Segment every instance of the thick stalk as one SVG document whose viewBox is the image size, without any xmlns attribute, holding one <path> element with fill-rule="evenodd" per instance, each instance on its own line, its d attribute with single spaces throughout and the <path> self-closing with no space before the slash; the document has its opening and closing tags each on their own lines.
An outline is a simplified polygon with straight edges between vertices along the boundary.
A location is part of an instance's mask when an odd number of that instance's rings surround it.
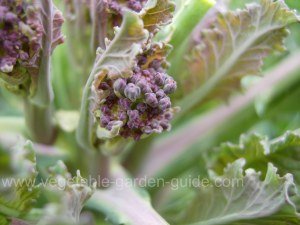
<svg viewBox="0 0 300 225">
<path fill-rule="evenodd" d="M 100 47 L 105 50 L 105 39 L 107 32 L 107 17 L 105 9 L 104 4 L 102 1 L 92 0 L 92 6 L 93 10 L 92 15 L 93 24 L 92 31 L 92 41 L 91 39 L 92 47 L 91 45 L 92 52 L 96 51 L 97 48 Z"/>
<path fill-rule="evenodd" d="M 41 18 L 43 25 L 45 31 L 43 36 L 42 47 L 41 61 L 39 66 L 39 70 L 36 82 L 36 89 L 34 94 L 31 98 L 31 101 L 38 105 L 46 107 L 46 106 L 50 105 L 53 101 L 54 96 L 52 87 L 51 82 L 51 75 L 50 68 L 51 52 L 53 51 L 52 47 L 53 41 L 53 18 L 54 14 L 53 9 L 54 11 L 53 5 L 51 0 L 45 0 L 37 3 L 39 7 L 41 7 L 42 14 Z"/>
<path fill-rule="evenodd" d="M 110 166 L 111 168 L 112 184 L 110 188 L 103 190 L 96 190 L 87 204 L 87 207 L 105 214 L 107 219 L 114 224 L 126 224 L 139 225 L 143 224 L 160 225 L 169 225 L 153 208 L 149 200 L 148 196 L 144 194 L 139 188 L 133 185 L 135 183 L 130 184 L 130 181 L 134 182 L 118 164 L 111 162 Z"/>
<path fill-rule="evenodd" d="M 41 47 L 42 51 L 40 57 L 40 63 L 37 76 L 33 76 L 32 81 L 36 86 L 34 90 L 33 95 L 28 98 L 24 99 L 24 106 L 26 124 L 29 129 L 30 135 L 33 141 L 44 144 L 52 144 L 54 140 L 55 134 L 55 130 L 53 122 L 52 112 L 53 98 L 54 96 L 51 81 L 51 73 L 50 68 L 51 54 L 55 45 L 55 43 L 60 37 L 56 35 L 55 29 L 60 28 L 55 26 L 55 8 L 53 5 L 52 0 L 35 1 L 35 6 L 39 8 L 41 12 L 40 19 L 43 26 L 44 33 L 42 40 Z"/>
<path fill-rule="evenodd" d="M 104 188 L 106 187 L 104 185 L 103 187 L 103 182 L 104 178 L 106 180 L 111 178 L 110 173 L 110 164 L 111 158 L 108 156 L 103 155 L 103 153 L 99 150 L 97 151 L 87 151 L 86 153 L 86 157 L 88 161 L 86 164 L 88 168 L 88 176 L 97 181 L 97 187 Z"/>
<path fill-rule="evenodd" d="M 55 127 L 53 123 L 53 111 L 51 106 L 39 106 L 34 104 L 27 99 L 25 99 L 24 102 L 24 107 L 26 124 L 29 130 L 29 132 L 31 139 L 35 142 L 45 144 L 52 144 L 55 139 Z"/>
</svg>

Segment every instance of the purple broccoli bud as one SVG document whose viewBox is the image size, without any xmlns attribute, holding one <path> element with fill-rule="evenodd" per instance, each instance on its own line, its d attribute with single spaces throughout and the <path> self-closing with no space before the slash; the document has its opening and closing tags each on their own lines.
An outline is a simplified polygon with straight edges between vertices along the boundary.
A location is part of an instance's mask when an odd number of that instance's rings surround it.
<svg viewBox="0 0 300 225">
<path fill-rule="evenodd" d="M 145 100 L 148 105 L 154 108 L 157 107 L 158 103 L 158 101 L 156 97 L 156 94 L 152 93 L 148 93 L 146 94 L 145 95 Z"/>
<path fill-rule="evenodd" d="M 128 7 L 137 12 L 141 11 L 143 6 L 143 3 L 146 1 L 136 0 L 129 0 L 128 3 Z"/>
<path fill-rule="evenodd" d="M 162 65 L 166 65 L 165 58 L 160 54 L 165 46 L 154 44 L 144 48 L 142 53 L 136 57 L 136 63 L 132 69 L 133 73 L 131 77 L 127 78 L 119 78 L 115 80 L 112 78 L 106 78 L 94 88 L 98 91 L 100 87 L 105 87 L 105 91 L 109 92 L 108 96 L 105 99 L 100 106 L 100 111 L 104 116 L 100 115 L 100 126 L 109 130 L 110 128 L 109 124 L 112 122 L 122 122 L 122 126 L 119 131 L 119 135 L 125 138 L 132 138 L 136 140 L 140 139 L 143 135 L 148 135 L 154 133 L 159 133 L 165 130 L 169 130 L 171 126 L 170 122 L 173 116 L 174 110 L 171 106 L 171 101 L 168 95 L 170 91 L 165 91 L 166 84 L 172 84 L 172 92 L 176 87 L 176 83 L 173 78 L 166 74 L 165 69 Z M 108 84 L 110 88 L 106 88 Z"/>
<path fill-rule="evenodd" d="M 105 82 L 103 82 L 99 85 L 99 89 L 104 90 L 109 90 L 110 88 L 109 84 Z"/>
<path fill-rule="evenodd" d="M 102 114 L 100 118 L 101 126 L 105 126 L 104 127 L 108 125 L 110 121 L 110 120 L 109 116 L 107 116 L 103 114 L 103 116 Z"/>
<path fill-rule="evenodd" d="M 159 101 L 159 107 L 161 110 L 165 110 L 171 107 L 171 102 L 169 97 L 166 97 L 162 99 Z"/>
<path fill-rule="evenodd" d="M 126 86 L 126 81 L 123 79 L 120 78 L 116 80 L 113 85 L 114 91 L 119 93 L 123 93 Z"/>
<path fill-rule="evenodd" d="M 105 3 L 107 8 L 111 11 L 117 14 L 121 14 L 122 13 L 122 9 L 124 6 L 120 0 L 104 0 L 104 4 Z M 136 12 L 140 12 L 142 10 L 143 6 L 147 1 L 148 0 L 128 0 L 126 6 L 130 9 Z"/>
<path fill-rule="evenodd" d="M 136 102 L 136 99 L 140 96 L 141 92 L 140 88 L 134 84 L 130 83 L 125 87 L 124 93 L 126 97 L 130 99 L 130 100 L 134 102 L 135 100 Z"/>
<path fill-rule="evenodd" d="M 177 85 L 175 81 L 170 77 L 166 79 L 164 87 L 164 90 L 166 94 L 170 94 L 172 93 L 177 89 Z"/>
<path fill-rule="evenodd" d="M 127 110 L 131 108 L 131 101 L 129 99 L 123 98 L 121 99 L 120 99 L 118 103 L 119 103 L 119 105 L 122 109 Z"/>
<path fill-rule="evenodd" d="M 158 72 L 157 74 L 156 72 L 155 79 L 156 84 L 160 86 L 164 85 L 165 79 L 165 77 L 163 73 Z"/>
<path fill-rule="evenodd" d="M 137 108 L 138 111 L 142 113 L 144 113 L 147 109 L 147 105 L 144 103 L 139 103 L 136 108 Z"/>
<path fill-rule="evenodd" d="M 145 79 L 143 79 L 138 81 L 137 80 L 136 85 L 140 87 L 142 92 L 145 94 L 147 93 L 151 93 L 152 91 L 151 87 L 150 87 Z"/>
<path fill-rule="evenodd" d="M 166 95 L 166 94 L 163 89 L 162 91 L 160 88 L 160 90 L 156 92 L 156 96 L 158 100 L 159 100 L 165 97 Z"/>
</svg>

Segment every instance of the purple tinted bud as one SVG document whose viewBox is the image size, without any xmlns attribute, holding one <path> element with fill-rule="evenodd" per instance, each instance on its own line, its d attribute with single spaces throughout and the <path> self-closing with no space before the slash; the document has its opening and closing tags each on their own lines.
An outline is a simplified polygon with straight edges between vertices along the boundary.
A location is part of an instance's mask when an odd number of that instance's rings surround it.
<svg viewBox="0 0 300 225">
<path fill-rule="evenodd" d="M 161 120 L 160 125 L 164 130 L 169 130 L 170 129 L 170 125 L 168 121 L 162 121 Z"/>
<path fill-rule="evenodd" d="M 132 83 L 136 83 L 135 84 L 140 80 L 140 76 L 139 72 L 137 72 L 130 78 L 130 82 Z"/>
<path fill-rule="evenodd" d="M 157 85 L 162 86 L 163 86 L 165 81 L 165 77 L 164 74 L 157 72 L 159 73 L 156 73 L 155 77 L 155 81 Z"/>
<path fill-rule="evenodd" d="M 138 57 L 138 61 L 139 65 L 142 65 L 146 63 L 147 61 L 147 57 L 146 57 L 142 55 Z"/>
<path fill-rule="evenodd" d="M 139 103 L 137 106 L 137 110 L 142 113 L 144 113 L 147 109 L 147 105 L 144 103 Z"/>
<path fill-rule="evenodd" d="M 121 7 L 117 1 L 113 0 L 111 1 L 105 1 L 106 3 L 108 8 L 116 13 L 121 13 Z"/>
<path fill-rule="evenodd" d="M 160 87 L 155 84 L 152 84 L 151 87 L 152 91 L 156 93 L 158 90 L 159 92 Z"/>
<path fill-rule="evenodd" d="M 110 113 L 110 109 L 109 108 L 107 105 L 103 105 L 101 108 L 101 112 L 105 114 L 109 114 Z"/>
<path fill-rule="evenodd" d="M 126 81 L 123 79 L 120 78 L 116 80 L 113 85 L 114 91 L 121 93 L 123 93 L 126 86 Z"/>
<path fill-rule="evenodd" d="M 151 126 L 155 129 L 159 128 L 159 122 L 157 120 L 153 120 L 151 124 Z"/>
<path fill-rule="evenodd" d="M 0 20 L 4 20 L 3 19 L 5 15 L 8 11 L 8 7 L 4 6 L 1 6 L 0 4 Z"/>
<path fill-rule="evenodd" d="M 171 102 L 169 97 L 166 97 L 162 99 L 159 101 L 159 108 L 164 111 L 165 110 L 171 107 Z"/>
<path fill-rule="evenodd" d="M 5 16 L 4 20 L 5 22 L 13 24 L 14 23 L 18 21 L 18 17 L 14 14 L 10 12 L 8 12 Z"/>
<path fill-rule="evenodd" d="M 123 121 L 127 119 L 127 113 L 124 111 L 123 111 L 119 112 L 118 120 L 119 119 L 121 121 Z"/>
<path fill-rule="evenodd" d="M 138 119 L 139 117 L 139 112 L 136 110 L 128 110 L 127 115 L 128 113 L 129 119 L 129 120 L 133 121 Z"/>
<path fill-rule="evenodd" d="M 136 85 L 139 86 L 142 92 L 142 93 L 146 94 L 147 93 L 151 93 L 152 91 L 151 87 L 148 85 L 146 80 L 142 79 L 143 80 L 138 81 Z"/>
<path fill-rule="evenodd" d="M 106 100 L 107 100 L 108 104 L 115 104 L 113 103 L 117 100 L 117 96 L 115 95 L 111 92 L 109 96 L 108 96 Z"/>
<path fill-rule="evenodd" d="M 125 110 L 129 110 L 131 108 L 131 104 L 130 100 L 129 100 L 125 98 L 121 98 L 123 99 L 119 99 L 118 104 L 119 102 L 120 107 Z"/>
<path fill-rule="evenodd" d="M 158 60 L 153 60 L 151 63 L 151 67 L 155 69 L 155 70 L 159 70 L 161 67 L 161 62 Z"/>
<path fill-rule="evenodd" d="M 160 91 L 159 89 L 156 93 L 156 95 L 159 100 L 165 97 L 166 95 L 164 91 L 160 89 Z"/>
<path fill-rule="evenodd" d="M 29 57 L 28 53 L 21 51 L 20 54 L 20 59 L 25 61 L 25 59 L 26 61 Z"/>
<path fill-rule="evenodd" d="M 136 110 L 129 110 L 127 113 L 129 118 L 128 125 L 129 128 L 134 129 L 138 129 L 140 125 L 139 112 Z"/>
<path fill-rule="evenodd" d="M 100 120 L 101 126 L 105 127 L 109 124 L 110 120 L 110 117 L 107 116 L 102 114 L 100 118 Z"/>
<path fill-rule="evenodd" d="M 148 134 L 148 135 L 153 133 L 153 129 L 149 126 L 147 126 L 143 128 L 143 132 L 146 134 Z"/>
<path fill-rule="evenodd" d="M 151 74 L 152 73 L 148 70 L 143 70 L 142 73 L 144 76 L 149 77 Z"/>
<path fill-rule="evenodd" d="M 166 79 L 165 83 L 164 90 L 166 94 L 170 94 L 174 92 L 177 88 L 177 85 L 173 78 L 170 77 Z"/>
<path fill-rule="evenodd" d="M 109 90 L 110 88 L 109 84 L 105 82 L 101 82 L 99 86 L 99 89 L 104 90 Z"/>
<path fill-rule="evenodd" d="M 166 114 L 165 112 L 164 118 L 167 120 L 171 120 L 173 118 L 173 114 L 169 112 L 167 112 Z"/>
<path fill-rule="evenodd" d="M 138 12 L 142 10 L 142 5 L 141 1 L 135 0 L 129 0 L 128 3 L 128 7 L 137 12 Z"/>
<path fill-rule="evenodd" d="M 107 124 L 106 128 L 109 130 L 112 130 L 113 126 L 116 125 L 116 121 L 111 121 Z"/>
<path fill-rule="evenodd" d="M 154 108 L 155 107 L 157 107 L 158 103 L 158 101 L 155 94 L 153 93 L 148 93 L 146 94 L 145 95 L 145 102 L 150 106 Z"/>
<path fill-rule="evenodd" d="M 126 85 L 124 92 L 125 96 L 130 99 L 130 100 L 134 102 L 135 100 L 136 102 L 136 99 L 140 97 L 141 93 L 141 89 L 137 86 L 134 84 L 130 83 Z"/>
</svg>

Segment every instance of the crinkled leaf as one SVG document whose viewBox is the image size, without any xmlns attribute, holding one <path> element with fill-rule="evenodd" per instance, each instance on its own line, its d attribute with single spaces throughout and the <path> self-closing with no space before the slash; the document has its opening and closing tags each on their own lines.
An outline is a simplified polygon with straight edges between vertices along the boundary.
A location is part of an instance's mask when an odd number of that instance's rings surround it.
<svg viewBox="0 0 300 225">
<path fill-rule="evenodd" d="M 190 223 L 196 225 L 231 224 L 236 221 L 250 219 L 256 219 L 272 215 L 285 205 L 290 205 L 294 207 L 294 205 L 291 200 L 291 194 L 296 192 L 296 190 L 292 174 L 287 174 L 281 178 L 277 173 L 277 168 L 270 163 L 268 165 L 267 173 L 263 181 L 260 180 L 261 173 L 251 169 L 243 170 L 245 163 L 245 159 L 240 159 L 228 165 L 222 176 L 217 176 L 212 173 L 211 178 L 211 184 L 201 186 L 197 191 L 197 196 L 192 202 L 189 208 L 185 209 L 187 213 L 183 221 L 187 224 Z M 279 221 L 284 220 L 284 217 L 279 219 Z"/>
<path fill-rule="evenodd" d="M 22 94 L 24 90 L 20 90 L 19 86 L 28 82 L 29 82 L 30 78 L 28 73 L 27 72 L 24 68 L 17 68 L 17 70 L 15 71 L 13 76 L 11 76 L 5 73 L 0 72 L 0 84 L 10 91 L 17 94 Z"/>
<path fill-rule="evenodd" d="M 234 161 L 239 158 L 245 158 L 248 167 L 254 168 L 266 172 L 264 167 L 266 162 L 270 162 L 274 164 L 278 168 L 280 173 L 282 174 L 290 172 L 295 176 L 295 179 L 298 185 L 300 184 L 300 167 L 299 163 L 300 149 L 300 135 L 299 131 L 288 131 L 283 135 L 273 140 L 269 140 L 267 137 L 256 134 L 241 135 L 239 144 L 227 143 L 222 144 L 214 153 L 215 160 L 210 166 L 217 172 L 221 172 L 226 165 Z"/>
<path fill-rule="evenodd" d="M 173 16 L 172 14 L 175 10 L 175 5 L 172 1 L 168 0 L 148 0 L 142 12 L 142 17 L 144 24 L 144 26 L 148 31 L 153 32 L 157 30 L 160 26 L 170 23 Z"/>
<path fill-rule="evenodd" d="M 89 186 L 87 180 L 81 177 L 79 170 L 76 176 L 72 177 L 68 171 L 65 165 L 61 160 L 56 165 L 50 168 L 49 169 L 51 175 L 49 179 L 52 182 L 46 187 L 51 200 L 57 199 L 57 202 L 50 203 L 45 207 L 42 218 L 40 220 L 37 224 L 40 225 L 50 225 L 54 224 L 71 225 L 80 224 L 80 214 L 83 207 L 85 203 L 92 195 L 96 186 L 91 187 Z"/>
<path fill-rule="evenodd" d="M 98 54 L 88 81 L 84 89 L 83 98 L 81 109 L 81 115 L 77 135 L 77 139 L 80 145 L 84 148 L 88 148 L 93 149 L 93 144 L 95 140 L 95 131 L 96 129 L 92 112 L 94 105 L 99 103 L 95 101 L 101 101 L 101 93 L 97 93 L 97 96 L 92 97 L 95 93 L 94 86 L 102 81 L 106 76 L 112 78 L 131 76 L 134 63 L 137 55 L 140 51 L 142 46 L 147 39 L 148 33 L 143 27 L 143 23 L 137 14 L 128 10 L 124 16 L 122 26 L 116 30 L 116 36 L 108 45 L 105 51 L 100 49 L 98 50 Z"/>
<path fill-rule="evenodd" d="M 12 145 L 6 143 L 0 142 L 0 163 L 1 161 L 0 170 L 1 180 L 0 187 L 0 220 L 4 221 L 11 217 L 19 218 L 26 215 L 30 211 L 39 195 L 39 186 L 36 186 L 35 181 L 37 175 L 36 166 L 36 160 L 32 144 L 28 141 L 26 141 L 20 137 L 17 142 Z"/>
<path fill-rule="evenodd" d="M 294 11 L 289 10 L 283 1 L 264 0 L 260 0 L 260 4 L 255 3 L 247 5 L 246 9 L 243 10 L 229 11 L 217 13 L 213 21 L 209 16 L 206 28 L 200 30 L 195 39 L 192 49 L 187 61 L 187 67 L 189 72 L 182 76 L 181 83 L 186 92 L 193 92 L 182 100 L 182 108 L 186 111 L 201 101 L 213 98 L 227 98 L 231 92 L 240 89 L 240 82 L 243 77 L 247 75 L 256 75 L 260 73 L 264 58 L 274 51 L 280 51 L 284 50 L 283 40 L 288 34 L 286 26 L 299 20 Z"/>
<path fill-rule="evenodd" d="M 300 223 L 300 219 L 298 216 L 294 215 L 289 215 L 284 212 L 279 212 L 269 217 L 265 218 L 249 220 L 244 220 L 232 223 L 226 224 L 229 225 L 275 225 L 273 224 L 280 225 L 297 225 Z"/>
</svg>

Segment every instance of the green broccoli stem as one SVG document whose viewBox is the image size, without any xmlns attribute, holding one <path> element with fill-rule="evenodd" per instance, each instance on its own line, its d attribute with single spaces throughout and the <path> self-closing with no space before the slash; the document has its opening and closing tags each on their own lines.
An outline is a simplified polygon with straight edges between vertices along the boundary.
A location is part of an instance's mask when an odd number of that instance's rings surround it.
<svg viewBox="0 0 300 225">
<path fill-rule="evenodd" d="M 29 134 L 31 138 L 34 142 L 40 143 L 48 145 L 53 143 L 55 139 L 56 134 L 56 130 L 55 126 L 53 122 L 53 112 L 52 105 L 44 106 L 40 106 L 33 103 L 30 100 L 26 99 L 24 101 L 25 121 L 27 126 L 29 130 Z"/>
</svg>

